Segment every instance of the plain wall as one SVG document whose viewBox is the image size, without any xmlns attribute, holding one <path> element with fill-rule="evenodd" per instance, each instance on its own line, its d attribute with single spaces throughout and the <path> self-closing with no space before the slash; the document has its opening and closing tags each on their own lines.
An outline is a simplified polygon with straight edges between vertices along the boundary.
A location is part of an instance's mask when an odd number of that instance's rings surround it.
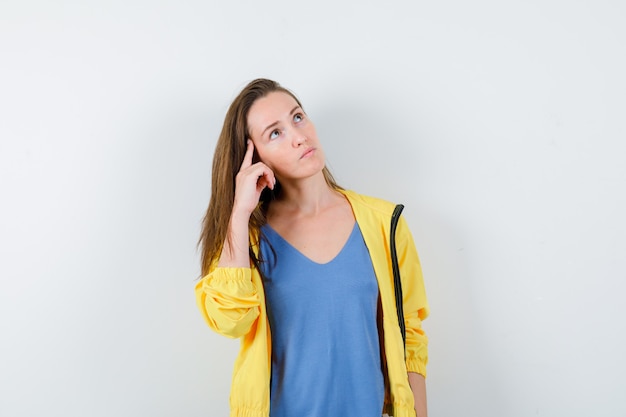
<svg viewBox="0 0 626 417">
<path fill-rule="evenodd" d="M 198 314 L 192 289 L 200 270 L 196 242 L 209 197 L 212 154 L 228 104 L 242 87 L 256 76 L 274 78 L 297 93 L 318 129 L 331 168 L 344 187 L 402 203 L 420 253 L 433 315 L 423 324 L 431 339 L 428 385 L 430 416 L 626 416 L 624 393 L 626 205 L 626 81 L 626 5 L 619 1 L 594 1 L 292 2 L 280 1 L 1 1 L 0 11 L 0 416 L 227 416 L 232 365 L 239 343 L 213 334 Z"/>
</svg>

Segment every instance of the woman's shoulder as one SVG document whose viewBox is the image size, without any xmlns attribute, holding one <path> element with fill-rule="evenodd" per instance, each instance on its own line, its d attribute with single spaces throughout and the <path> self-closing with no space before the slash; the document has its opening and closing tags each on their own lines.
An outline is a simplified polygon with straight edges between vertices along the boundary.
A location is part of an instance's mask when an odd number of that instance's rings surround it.
<svg viewBox="0 0 626 417">
<path fill-rule="evenodd" d="M 386 218 L 392 214 L 396 204 L 383 199 L 358 193 L 352 190 L 340 190 L 348 199 L 354 210 L 366 210 L 378 213 Z"/>
</svg>

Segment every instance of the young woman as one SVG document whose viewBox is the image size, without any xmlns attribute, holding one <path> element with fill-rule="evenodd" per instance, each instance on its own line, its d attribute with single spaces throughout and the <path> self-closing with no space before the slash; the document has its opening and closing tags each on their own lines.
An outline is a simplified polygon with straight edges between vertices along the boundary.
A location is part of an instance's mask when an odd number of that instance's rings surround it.
<svg viewBox="0 0 626 417">
<path fill-rule="evenodd" d="M 273 80 L 257 79 L 248 84 L 231 104 L 214 154 L 211 197 L 200 240 L 202 251 L 202 277 L 195 289 L 199 308 L 208 325 L 220 334 L 241 340 L 240 352 L 235 364 L 230 397 L 231 417 L 379 417 L 384 413 L 397 417 L 426 416 L 425 368 L 427 360 L 427 340 L 420 323 L 429 314 L 418 257 L 411 235 L 403 218 L 399 220 L 396 241 L 402 281 L 406 336 L 406 353 L 397 319 L 389 244 L 389 231 L 394 204 L 341 189 L 325 166 L 324 154 L 313 124 L 294 95 Z"/>
</svg>

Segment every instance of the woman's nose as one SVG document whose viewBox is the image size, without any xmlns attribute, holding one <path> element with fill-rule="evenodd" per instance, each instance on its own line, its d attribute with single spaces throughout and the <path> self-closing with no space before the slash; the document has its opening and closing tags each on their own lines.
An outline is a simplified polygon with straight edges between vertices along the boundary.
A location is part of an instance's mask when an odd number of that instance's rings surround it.
<svg viewBox="0 0 626 417">
<path fill-rule="evenodd" d="M 297 130 L 293 132 L 293 145 L 296 147 L 300 146 L 302 143 L 306 142 L 307 138 L 303 131 L 301 132 Z"/>
</svg>

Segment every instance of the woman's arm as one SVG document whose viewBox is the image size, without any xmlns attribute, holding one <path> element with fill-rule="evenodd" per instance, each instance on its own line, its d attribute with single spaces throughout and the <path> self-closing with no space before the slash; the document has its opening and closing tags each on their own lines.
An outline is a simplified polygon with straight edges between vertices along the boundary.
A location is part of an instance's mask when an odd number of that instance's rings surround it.
<svg viewBox="0 0 626 417">
<path fill-rule="evenodd" d="M 205 321 L 211 329 L 222 335 L 233 338 L 237 338 L 247 334 L 260 314 L 261 298 L 252 280 L 252 270 L 248 267 L 243 268 L 231 267 L 218 267 L 200 280 L 195 286 L 196 301 L 199 309 Z"/>
<path fill-rule="evenodd" d="M 427 406 L 425 376 L 428 357 L 428 339 L 422 328 L 422 322 L 430 313 L 425 291 L 420 262 L 411 233 L 404 218 L 400 217 L 397 231 L 396 240 L 398 247 L 398 255 L 403 292 L 404 315 L 406 328 L 406 362 L 409 381 L 414 397 L 416 417 L 427 417 Z"/>
<path fill-rule="evenodd" d="M 260 162 L 253 164 L 254 144 L 249 138 L 246 153 L 239 171 L 236 177 L 235 194 L 227 235 L 218 264 L 219 267 L 250 267 L 249 250 L 249 233 L 248 224 L 252 213 L 258 205 L 261 193 L 266 187 L 273 189 L 276 181 L 273 172 L 264 164 Z"/>
<path fill-rule="evenodd" d="M 219 259 L 210 269 L 209 273 L 199 281 L 195 288 L 197 304 L 207 324 L 214 330 L 223 335 L 234 338 L 243 336 L 249 332 L 260 313 L 259 308 L 261 301 L 252 275 L 259 273 L 250 268 L 248 223 L 252 212 L 258 204 L 261 191 L 266 187 L 274 188 L 275 179 L 271 170 L 261 163 L 252 164 L 254 145 L 248 140 L 248 147 L 236 180 L 235 197 L 227 234 Z"/>
<path fill-rule="evenodd" d="M 426 365 L 428 361 L 428 339 L 422 327 L 422 322 L 429 314 L 429 307 L 426 296 L 420 262 L 412 237 L 404 217 L 400 217 L 396 237 L 398 256 L 403 293 L 404 316 L 406 329 L 406 361 L 407 371 L 416 373 L 426 376 Z"/>
<path fill-rule="evenodd" d="M 234 207 L 230 218 L 227 237 L 225 240 L 217 266 L 220 267 L 250 267 L 249 249 L 249 238 L 248 223 L 251 215 L 244 210 Z"/>
<path fill-rule="evenodd" d="M 409 371 L 408 376 L 410 385 L 413 393 L 415 405 L 415 409 L 417 417 L 427 417 L 427 405 L 426 388 L 425 379 L 423 375 Z"/>
</svg>

